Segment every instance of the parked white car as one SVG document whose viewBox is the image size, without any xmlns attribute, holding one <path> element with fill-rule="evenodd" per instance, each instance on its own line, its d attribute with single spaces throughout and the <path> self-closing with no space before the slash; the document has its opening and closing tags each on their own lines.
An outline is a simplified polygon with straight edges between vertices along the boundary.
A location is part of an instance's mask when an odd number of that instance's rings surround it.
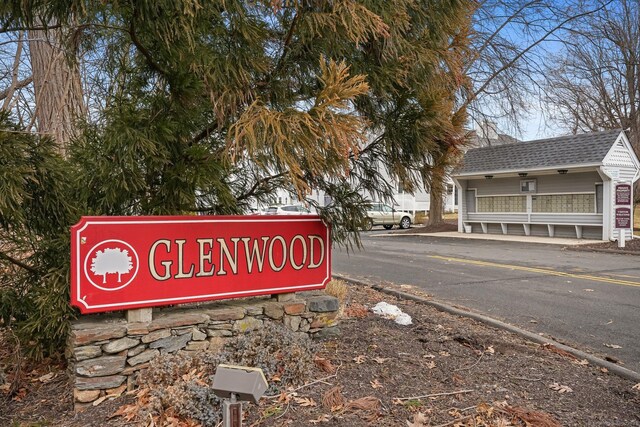
<svg viewBox="0 0 640 427">
<path fill-rule="evenodd" d="M 273 205 L 275 206 L 269 206 L 264 213 L 264 215 L 310 215 L 313 213 L 309 209 L 301 205 L 285 205 L 279 206 Z"/>
<path fill-rule="evenodd" d="M 370 230 L 375 225 L 381 225 L 386 229 L 391 229 L 394 225 L 398 225 L 402 229 L 408 229 L 415 220 L 414 215 L 409 212 L 399 211 L 386 204 L 376 202 L 371 204 L 367 211 L 368 221 L 365 225 L 365 230 Z"/>
</svg>

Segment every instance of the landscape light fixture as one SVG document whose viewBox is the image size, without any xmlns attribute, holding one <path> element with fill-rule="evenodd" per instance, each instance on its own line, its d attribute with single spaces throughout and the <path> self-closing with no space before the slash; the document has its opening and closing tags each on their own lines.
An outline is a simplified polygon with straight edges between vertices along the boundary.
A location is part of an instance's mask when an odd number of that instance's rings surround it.
<svg viewBox="0 0 640 427">
<path fill-rule="evenodd" d="M 493 177 L 493 175 L 485 175 L 485 177 L 484 175 L 485 179 L 492 179 Z"/>
<path fill-rule="evenodd" d="M 222 409 L 223 415 L 223 427 L 242 427 L 242 405 L 240 401 L 250 401 L 257 405 L 264 392 L 268 389 L 268 384 L 263 372 L 260 368 L 220 364 L 217 366 L 213 381 L 212 389 L 215 395 L 223 399 Z"/>
<path fill-rule="evenodd" d="M 566 169 L 561 169 L 556 171 L 560 174 L 564 174 L 563 175 L 568 173 L 568 170 Z"/>
<path fill-rule="evenodd" d="M 529 174 L 525 172 L 522 172 L 517 174 L 521 177 L 525 177 Z"/>
</svg>

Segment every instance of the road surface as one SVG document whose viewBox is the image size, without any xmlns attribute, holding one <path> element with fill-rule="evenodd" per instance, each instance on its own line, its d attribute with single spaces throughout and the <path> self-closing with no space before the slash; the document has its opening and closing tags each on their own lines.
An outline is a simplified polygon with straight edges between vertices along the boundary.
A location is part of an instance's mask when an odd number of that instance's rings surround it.
<svg viewBox="0 0 640 427">
<path fill-rule="evenodd" d="M 415 285 L 432 295 L 434 299 L 479 312 L 536 333 L 542 333 L 563 343 L 601 356 L 612 356 L 629 369 L 640 372 L 640 257 L 636 256 L 566 250 L 555 245 L 401 235 L 382 235 L 379 229 L 363 234 L 364 249 L 360 251 L 333 250 L 333 272 L 359 278 Z"/>
</svg>

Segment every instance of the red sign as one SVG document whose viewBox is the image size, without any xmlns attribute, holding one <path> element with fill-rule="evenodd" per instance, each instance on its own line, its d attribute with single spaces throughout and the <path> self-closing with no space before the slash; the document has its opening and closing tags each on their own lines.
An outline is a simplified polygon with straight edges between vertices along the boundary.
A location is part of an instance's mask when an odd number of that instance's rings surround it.
<svg viewBox="0 0 640 427">
<path fill-rule="evenodd" d="M 214 216 L 156 217 L 85 217 L 71 229 L 72 261 L 71 303 L 85 313 L 119 310 L 193 302 L 318 289 L 323 289 L 331 277 L 330 229 L 318 216 Z"/>
<path fill-rule="evenodd" d="M 631 228 L 631 212 L 630 208 L 615 208 L 615 228 L 627 229 Z"/>
<path fill-rule="evenodd" d="M 615 203 L 618 205 L 631 205 L 631 185 L 627 184 L 619 184 L 614 188 L 616 188 L 615 195 Z"/>
</svg>

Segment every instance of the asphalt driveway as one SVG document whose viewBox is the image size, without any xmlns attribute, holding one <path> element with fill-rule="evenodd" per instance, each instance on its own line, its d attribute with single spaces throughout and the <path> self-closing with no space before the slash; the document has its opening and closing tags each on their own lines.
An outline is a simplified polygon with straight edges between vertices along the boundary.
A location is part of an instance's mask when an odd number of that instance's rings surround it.
<svg viewBox="0 0 640 427">
<path fill-rule="evenodd" d="M 404 235 L 381 236 L 376 232 L 363 234 L 364 249 L 360 251 L 335 250 L 333 257 L 333 273 L 374 280 L 415 285 L 432 295 L 434 299 L 482 313 L 533 332 L 546 335 L 568 345 L 618 361 L 629 369 L 640 372 L 640 256 L 571 251 L 557 245 L 502 241 L 476 240 Z"/>
</svg>

